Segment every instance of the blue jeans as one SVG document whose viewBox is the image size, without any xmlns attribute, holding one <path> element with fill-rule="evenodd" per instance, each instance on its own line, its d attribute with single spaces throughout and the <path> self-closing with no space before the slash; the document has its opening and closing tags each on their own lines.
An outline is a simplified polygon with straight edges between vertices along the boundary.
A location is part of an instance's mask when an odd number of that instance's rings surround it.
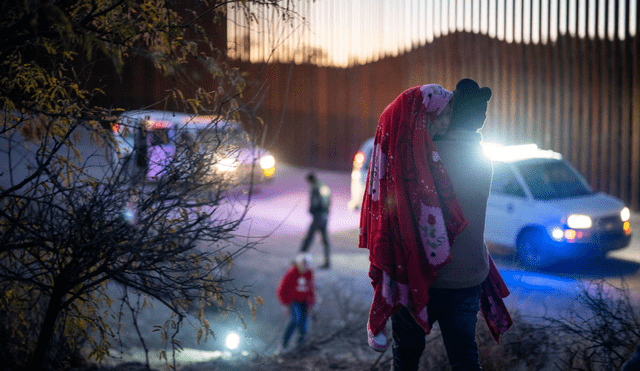
<svg viewBox="0 0 640 371">
<path fill-rule="evenodd" d="M 289 341 L 295 329 L 299 329 L 298 346 L 302 343 L 306 334 L 308 325 L 307 312 L 307 304 L 299 302 L 294 302 L 290 305 L 291 319 L 285 331 L 283 341 L 283 347 L 287 347 Z"/>
<path fill-rule="evenodd" d="M 477 315 L 479 310 L 480 286 L 461 289 L 438 289 L 430 288 L 429 293 L 430 297 L 427 309 L 430 325 L 438 321 L 441 331 L 444 344 L 452 371 L 465 370 L 480 371 L 478 348 L 475 338 L 476 333 Z M 425 347 L 426 342 L 424 329 L 414 320 L 409 310 L 404 307 L 391 317 L 393 334 L 393 371 L 413 371 L 418 370 L 420 358 Z"/>
</svg>

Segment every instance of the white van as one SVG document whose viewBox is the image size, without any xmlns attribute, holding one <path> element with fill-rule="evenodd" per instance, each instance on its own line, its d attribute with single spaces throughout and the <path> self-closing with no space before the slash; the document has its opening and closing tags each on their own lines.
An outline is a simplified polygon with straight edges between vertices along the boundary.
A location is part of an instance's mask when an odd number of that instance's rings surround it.
<svg viewBox="0 0 640 371">
<path fill-rule="evenodd" d="M 112 156 L 112 162 L 119 166 L 125 165 L 130 169 L 144 172 L 147 180 L 157 180 L 169 174 L 170 166 L 186 166 L 187 162 L 197 158 L 204 161 L 205 166 L 191 167 L 192 171 L 200 172 L 199 177 L 217 177 L 232 178 L 238 182 L 245 183 L 251 180 L 258 182 L 270 179 L 275 175 L 275 159 L 269 152 L 255 145 L 247 133 L 238 123 L 221 119 L 215 116 L 188 114 L 168 111 L 148 110 L 124 112 L 119 118 L 118 124 L 114 128 L 114 137 L 117 147 Z M 189 158 L 188 151 L 195 156 Z"/>
</svg>

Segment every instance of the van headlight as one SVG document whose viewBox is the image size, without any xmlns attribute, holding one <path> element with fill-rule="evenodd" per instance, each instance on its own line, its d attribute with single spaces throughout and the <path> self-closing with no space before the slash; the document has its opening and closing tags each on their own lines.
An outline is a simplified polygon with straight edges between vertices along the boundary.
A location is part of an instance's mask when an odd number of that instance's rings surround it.
<svg viewBox="0 0 640 371">
<path fill-rule="evenodd" d="M 628 221 L 630 218 L 630 210 L 626 207 L 624 207 L 621 211 L 620 213 L 621 219 L 624 222 Z"/>
<path fill-rule="evenodd" d="M 217 169 L 224 172 L 230 171 L 234 171 L 237 167 L 238 166 L 237 161 L 233 158 L 224 158 L 220 160 L 215 164 L 216 169 Z"/>
<path fill-rule="evenodd" d="M 225 340 L 225 344 L 227 348 L 233 350 L 237 348 L 240 344 L 240 336 L 234 332 L 232 332 L 227 336 Z"/>
<path fill-rule="evenodd" d="M 273 156 L 271 155 L 267 155 L 260 158 L 260 165 L 263 170 L 266 170 L 271 168 L 275 166 L 275 160 Z"/>
<path fill-rule="evenodd" d="M 576 229 L 587 229 L 591 228 L 592 224 L 592 221 L 590 217 L 586 215 L 574 214 L 573 215 L 569 215 L 567 219 L 567 225 L 569 228 Z"/>
</svg>

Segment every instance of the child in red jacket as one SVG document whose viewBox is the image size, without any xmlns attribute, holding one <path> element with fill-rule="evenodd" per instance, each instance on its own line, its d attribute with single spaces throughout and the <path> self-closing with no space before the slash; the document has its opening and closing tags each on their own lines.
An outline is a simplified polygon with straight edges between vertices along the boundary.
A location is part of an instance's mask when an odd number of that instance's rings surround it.
<svg viewBox="0 0 640 371">
<path fill-rule="evenodd" d="M 281 280 L 277 290 L 278 297 L 282 304 L 289 307 L 291 315 L 291 319 L 284 333 L 282 348 L 285 349 L 295 329 L 299 330 L 298 345 L 302 344 L 307 331 L 308 323 L 307 315 L 315 302 L 315 296 L 313 276 L 313 272 L 310 267 L 311 263 L 311 256 L 308 254 L 300 254 L 295 258 L 295 263 L 285 274 Z"/>
</svg>

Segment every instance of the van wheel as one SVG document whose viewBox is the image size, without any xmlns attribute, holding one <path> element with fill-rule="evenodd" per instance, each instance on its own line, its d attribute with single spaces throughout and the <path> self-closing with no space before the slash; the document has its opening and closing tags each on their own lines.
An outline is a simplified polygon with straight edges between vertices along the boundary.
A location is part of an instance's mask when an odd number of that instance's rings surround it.
<svg viewBox="0 0 640 371">
<path fill-rule="evenodd" d="M 544 242 L 544 236 L 539 231 L 533 230 L 528 230 L 521 237 L 517 247 L 517 253 L 518 261 L 524 266 L 532 268 L 543 268 L 546 264 L 541 246 Z"/>
</svg>

